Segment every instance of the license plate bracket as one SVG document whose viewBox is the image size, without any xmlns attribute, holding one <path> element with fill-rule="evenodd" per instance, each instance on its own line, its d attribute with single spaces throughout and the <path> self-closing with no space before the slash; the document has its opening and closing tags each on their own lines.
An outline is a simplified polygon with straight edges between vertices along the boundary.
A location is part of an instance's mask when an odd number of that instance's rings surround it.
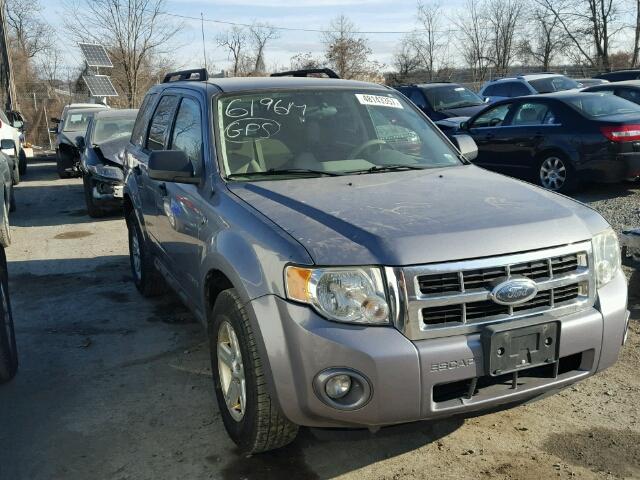
<svg viewBox="0 0 640 480">
<path fill-rule="evenodd" d="M 485 328 L 482 333 L 482 337 L 486 370 L 490 376 L 498 376 L 542 365 L 552 364 L 558 361 L 558 357 L 560 334 L 560 322 L 547 322 L 516 327 L 512 325 L 492 325 Z"/>
</svg>

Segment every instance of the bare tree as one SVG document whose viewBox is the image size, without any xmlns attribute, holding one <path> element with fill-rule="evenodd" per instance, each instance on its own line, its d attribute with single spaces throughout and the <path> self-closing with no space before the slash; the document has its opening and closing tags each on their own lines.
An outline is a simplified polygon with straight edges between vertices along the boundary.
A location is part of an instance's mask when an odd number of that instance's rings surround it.
<svg viewBox="0 0 640 480">
<path fill-rule="evenodd" d="M 516 52 L 515 34 L 523 11 L 524 3 L 520 0 L 487 0 L 485 7 L 485 12 L 486 24 L 490 31 L 491 48 L 489 54 L 490 59 L 496 70 L 496 75 L 503 76 L 507 73 Z"/>
<path fill-rule="evenodd" d="M 619 22 L 620 16 L 619 4 L 612 0 L 536 0 L 537 3 L 555 17 L 570 41 L 572 46 L 591 67 L 610 71 L 610 57 L 612 41 L 616 34 L 620 32 L 623 27 Z"/>
<path fill-rule="evenodd" d="M 254 73 L 262 73 L 266 71 L 264 53 L 267 42 L 279 38 L 279 33 L 277 29 L 267 23 L 254 23 L 249 30 L 253 46 L 254 69 Z"/>
<path fill-rule="evenodd" d="M 422 63 L 420 56 L 416 53 L 415 45 L 411 34 L 402 39 L 394 54 L 393 61 L 393 65 L 396 71 L 393 75 L 393 82 L 405 82 L 414 74 L 420 70 Z"/>
<path fill-rule="evenodd" d="M 164 49 L 174 38 L 182 26 L 169 23 L 162 14 L 166 0 L 68 0 L 65 6 L 65 26 L 70 35 L 77 40 L 91 41 L 107 45 L 112 56 L 112 60 L 123 69 L 123 82 L 124 92 L 127 98 L 127 107 L 137 107 L 143 92 L 142 85 L 147 80 L 154 62 L 154 57 L 165 53 Z"/>
<path fill-rule="evenodd" d="M 313 55 L 312 52 L 306 52 L 302 53 L 299 53 L 291 57 L 290 62 L 290 68 L 293 70 L 298 70 L 311 69 L 322 68 L 322 61 Z"/>
<path fill-rule="evenodd" d="M 218 35 L 217 40 L 218 45 L 228 50 L 229 57 L 232 62 L 232 70 L 233 76 L 239 76 L 244 69 L 244 62 L 246 62 L 247 53 L 246 53 L 249 43 L 249 38 L 245 29 L 235 26 L 226 32 Z"/>
<path fill-rule="evenodd" d="M 420 30 L 413 33 L 409 38 L 416 55 L 420 61 L 422 67 L 425 71 L 430 81 L 434 79 L 443 60 L 443 55 L 446 50 L 447 42 L 447 36 L 442 34 L 439 30 L 442 13 L 440 3 L 436 2 L 430 3 L 426 3 L 420 0 L 417 9 L 417 18 L 420 25 Z"/>
<path fill-rule="evenodd" d="M 532 59 L 537 65 L 541 65 L 544 71 L 548 71 L 553 61 L 567 48 L 568 44 L 566 35 L 560 26 L 557 18 L 541 8 L 535 8 L 531 13 L 530 29 L 527 29 L 528 34 L 521 40 L 519 48 L 521 57 L 525 59 Z"/>
<path fill-rule="evenodd" d="M 459 42 L 459 48 L 464 59 L 472 74 L 474 82 L 482 82 L 487 78 L 490 65 L 490 55 L 491 49 L 490 42 L 491 38 L 489 29 L 485 28 L 485 14 L 483 6 L 479 0 L 467 0 L 464 9 L 458 17 L 451 19 L 457 27 L 460 33 Z"/>
<path fill-rule="evenodd" d="M 365 37 L 359 35 L 354 23 L 344 15 L 340 15 L 332 20 L 329 26 L 328 31 L 323 34 L 323 39 L 326 49 L 325 53 L 328 64 L 337 72 L 340 77 L 348 79 L 361 78 L 369 77 L 375 67 L 369 59 L 372 52 Z"/>
<path fill-rule="evenodd" d="M 6 19 L 9 29 L 11 37 L 22 54 L 28 58 L 32 58 L 46 49 L 53 43 L 51 32 L 51 28 L 43 21 L 39 17 L 43 8 L 38 0 L 32 0 L 28 1 L 20 0 L 6 0 Z"/>
<path fill-rule="evenodd" d="M 632 56 L 630 64 L 631 67 L 637 67 L 639 63 L 640 57 L 640 0 L 634 0 L 635 6 L 635 15 L 634 36 L 634 40 Z"/>
</svg>

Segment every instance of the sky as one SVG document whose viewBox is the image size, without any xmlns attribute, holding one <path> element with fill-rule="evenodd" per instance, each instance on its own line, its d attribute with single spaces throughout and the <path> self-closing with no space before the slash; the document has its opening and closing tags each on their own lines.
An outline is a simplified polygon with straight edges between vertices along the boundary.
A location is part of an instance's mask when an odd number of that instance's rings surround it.
<svg viewBox="0 0 640 480">
<path fill-rule="evenodd" d="M 342 14 L 348 16 L 361 31 L 409 31 L 416 27 L 416 0 L 410 0 L 187 0 L 166 0 L 165 12 L 191 17 L 197 17 L 198 21 L 167 16 L 168 21 L 183 23 L 184 28 L 176 40 L 178 47 L 173 53 L 177 68 L 200 67 L 203 62 L 203 47 L 200 14 L 206 19 L 245 23 L 266 22 L 276 26 L 293 28 L 326 29 L 332 18 Z M 272 41 L 267 47 L 266 56 L 267 67 L 290 67 L 290 57 L 301 52 L 311 52 L 320 57 L 322 52 L 321 33 L 281 31 L 280 38 Z M 228 68 L 229 60 L 226 51 L 216 45 L 215 36 L 231 27 L 204 21 L 206 58 L 214 62 L 213 72 Z M 391 66 L 393 53 L 403 34 L 367 34 L 373 53 L 373 59 Z M 71 45 L 65 38 L 62 29 L 63 9 L 58 2 L 42 2 L 45 9 L 43 15 L 57 30 L 59 42 Z M 65 63 L 72 67 L 81 64 L 80 50 L 72 46 L 64 52 Z M 448 0 L 442 10 L 449 16 L 454 14 L 465 0 Z"/>
</svg>

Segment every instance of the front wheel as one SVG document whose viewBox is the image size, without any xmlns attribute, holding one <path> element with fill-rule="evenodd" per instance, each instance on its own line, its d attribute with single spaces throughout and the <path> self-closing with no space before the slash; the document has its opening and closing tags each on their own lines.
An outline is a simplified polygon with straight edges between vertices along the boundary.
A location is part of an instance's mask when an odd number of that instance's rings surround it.
<svg viewBox="0 0 640 480">
<path fill-rule="evenodd" d="M 93 187 L 91 177 L 85 174 L 83 177 L 83 184 L 85 200 L 87 211 L 90 217 L 95 218 L 99 218 L 104 216 L 105 212 L 100 206 L 96 205 L 95 200 L 93 196 Z"/>
<path fill-rule="evenodd" d="M 294 440 L 298 431 L 298 426 L 289 421 L 282 413 L 267 391 L 264 368 L 256 346 L 256 342 L 247 313 L 237 293 L 233 288 L 220 293 L 215 303 L 209 328 L 211 364 L 216 398 L 225 428 L 233 441 L 246 453 L 257 453 L 279 448 L 288 444 Z"/>
<path fill-rule="evenodd" d="M 26 153 L 21 149 L 19 153 L 18 162 L 20 175 L 24 176 L 26 174 L 27 168 L 27 160 Z"/>
<path fill-rule="evenodd" d="M 143 296 L 148 297 L 156 296 L 166 291 L 166 283 L 154 265 L 152 256 L 148 251 L 146 242 L 133 210 L 127 215 L 127 223 L 129 238 L 129 249 L 131 270 L 136 287 Z"/>
<path fill-rule="evenodd" d="M 18 367 L 18 360 L 14 326 L 9 297 L 8 280 L 6 269 L 6 261 L 3 250 L 1 255 L 2 267 L 0 274 L 0 383 L 4 383 L 14 377 Z"/>
<path fill-rule="evenodd" d="M 549 190 L 557 192 L 568 192 L 576 188 L 577 184 L 576 172 L 571 163 L 564 156 L 557 154 L 548 154 L 543 157 L 539 164 L 538 173 L 538 183 L 543 187 Z"/>
</svg>

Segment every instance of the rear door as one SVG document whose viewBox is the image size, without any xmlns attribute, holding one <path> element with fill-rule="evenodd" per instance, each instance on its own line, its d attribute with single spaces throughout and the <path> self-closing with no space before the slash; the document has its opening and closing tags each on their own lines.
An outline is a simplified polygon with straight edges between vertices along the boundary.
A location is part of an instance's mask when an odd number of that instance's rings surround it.
<svg viewBox="0 0 640 480">
<path fill-rule="evenodd" d="M 199 288 L 199 264 L 204 246 L 199 237 L 200 230 L 207 223 L 204 213 L 206 206 L 202 191 L 203 186 L 170 182 L 160 182 L 156 191 L 159 214 L 156 220 L 156 233 L 163 249 L 172 265 L 172 273 L 180 283 L 180 287 L 194 300 L 198 300 Z M 167 149 L 184 151 L 190 159 L 194 174 L 200 178 L 204 178 L 203 146 L 204 128 L 206 120 L 203 116 L 204 109 L 198 97 L 182 93 L 177 109 L 177 113 L 168 137 Z"/>
<path fill-rule="evenodd" d="M 468 132 L 473 138 L 478 146 L 478 156 L 474 163 L 490 169 L 499 169 L 505 162 L 508 154 L 511 152 L 512 148 L 507 142 L 508 134 L 504 125 L 508 122 L 513 103 L 512 101 L 494 106 L 484 111 L 470 121 L 468 128 Z"/>
<path fill-rule="evenodd" d="M 556 108 L 549 102 L 535 101 L 521 101 L 515 104 L 508 122 L 503 128 L 504 133 L 503 140 L 509 147 L 499 160 L 501 164 L 494 167 L 508 174 L 519 177 L 528 178 L 532 173 L 537 173 L 536 159 L 542 145 L 557 145 L 553 137 L 562 134 L 562 125 Z"/>
</svg>

